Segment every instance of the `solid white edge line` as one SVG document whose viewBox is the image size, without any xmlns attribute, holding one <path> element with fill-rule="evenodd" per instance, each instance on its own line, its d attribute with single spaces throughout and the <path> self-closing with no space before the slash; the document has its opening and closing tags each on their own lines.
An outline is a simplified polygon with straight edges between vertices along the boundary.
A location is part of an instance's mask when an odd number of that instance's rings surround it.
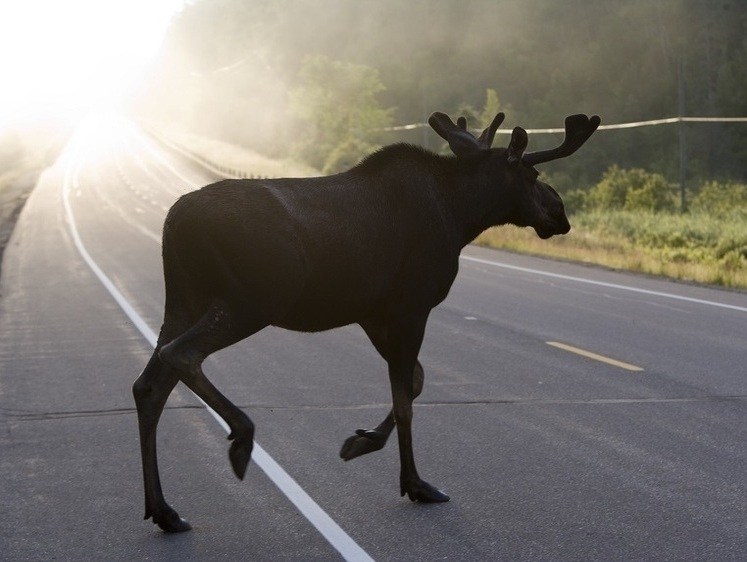
<svg viewBox="0 0 747 562">
<path fill-rule="evenodd" d="M 345 560 L 353 562 L 373 561 L 372 557 L 361 548 L 302 488 L 255 440 L 252 458 L 257 465 L 277 487 Z M 82 258 L 120 307 L 152 347 L 156 347 L 157 335 L 140 316 L 108 277 L 92 258 L 83 244 L 74 217 L 69 200 L 70 187 L 77 184 L 78 170 L 72 171 L 72 164 L 69 164 L 64 175 L 62 199 L 66 217 L 75 246 Z M 228 425 L 214 410 L 197 397 L 226 432 L 230 432 Z"/>
<path fill-rule="evenodd" d="M 747 312 L 747 307 L 744 307 L 689 297 L 668 293 L 637 288 L 629 286 L 598 281 L 539 270 L 506 264 L 494 261 L 468 256 L 461 255 L 460 259 L 471 262 L 494 266 L 506 269 L 548 277 L 571 281 L 620 290 L 672 299 L 705 305 L 733 310 L 741 312 Z"/>
</svg>

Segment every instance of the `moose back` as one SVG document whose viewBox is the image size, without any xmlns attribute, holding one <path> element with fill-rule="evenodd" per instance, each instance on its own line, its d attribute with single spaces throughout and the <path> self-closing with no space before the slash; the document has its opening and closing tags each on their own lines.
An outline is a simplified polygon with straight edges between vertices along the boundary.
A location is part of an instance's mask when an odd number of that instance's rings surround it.
<svg viewBox="0 0 747 562">
<path fill-rule="evenodd" d="M 298 331 L 318 331 L 359 323 L 387 364 L 394 406 L 385 419 L 373 429 L 360 429 L 345 441 L 339 454 L 346 461 L 382 448 L 396 426 L 400 458 L 400 493 L 417 502 L 445 502 L 450 497 L 422 479 L 416 470 L 411 436 L 412 404 L 423 388 L 423 368 L 417 359 L 429 314 L 447 295 L 456 276 L 460 250 L 486 228 L 507 223 L 533 228 L 542 239 L 570 231 L 562 200 L 553 188 L 539 180 L 535 165 L 571 155 L 591 136 L 601 122 L 597 116 L 573 115 L 565 120 L 565 141 L 555 149 L 526 153 L 527 133 L 519 127 L 514 128 L 508 148 L 490 148 L 504 114 L 498 114 L 478 138 L 470 134 L 462 117 L 455 123 L 445 114 L 433 113 L 428 124 L 448 142 L 454 156 L 440 156 L 412 145 L 396 144 L 382 148 L 345 173 L 320 178 L 222 181 L 183 196 L 170 208 L 163 230 L 163 261 L 166 295 L 164 319 L 154 353 L 133 387 L 138 415 L 145 490 L 145 515 L 167 532 L 189 531 L 190 526 L 166 501 L 162 492 L 156 457 L 156 428 L 167 397 L 180 380 L 224 419 L 231 429 L 229 458 L 236 476 L 243 478 L 252 452 L 254 427 L 248 416 L 220 393 L 206 377 L 201 367 L 206 357 L 271 325 Z"/>
</svg>

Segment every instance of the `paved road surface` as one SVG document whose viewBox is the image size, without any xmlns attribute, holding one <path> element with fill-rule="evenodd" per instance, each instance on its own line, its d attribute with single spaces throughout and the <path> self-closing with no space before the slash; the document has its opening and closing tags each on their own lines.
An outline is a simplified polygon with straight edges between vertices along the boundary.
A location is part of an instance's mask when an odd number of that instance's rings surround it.
<svg viewBox="0 0 747 562">
<path fill-rule="evenodd" d="M 174 393 L 160 425 L 160 462 L 167 499 L 194 525 L 194 532 L 167 536 L 143 519 L 136 421 L 129 387 L 152 351 L 144 333 L 158 329 L 163 297 L 158 239 L 163 215 L 175 198 L 212 178 L 152 142 L 129 123 L 111 116 L 87 123 L 54 167 L 45 172 L 26 207 L 4 258 L 0 321 L 0 558 L 7 560 L 75 559 L 128 560 L 332 560 L 336 559 L 423 560 L 745 560 L 747 540 L 747 296 L 476 248 L 464 250 L 460 275 L 447 301 L 433 312 L 421 356 L 426 369 L 426 388 L 415 409 L 415 448 L 421 474 L 453 497 L 446 505 L 417 505 L 399 497 L 396 445 L 346 464 L 337 457 L 341 443 L 355 428 L 375 425 L 390 407 L 385 367 L 358 327 L 311 335 L 269 329 L 212 358 L 206 368 L 213 381 L 257 422 L 257 442 L 300 487 L 334 525 L 324 538 L 318 513 L 307 518 L 254 462 L 242 483 L 231 474 L 224 431 L 183 386 Z M 99 278 L 109 280 L 130 312 L 126 314 Z M 278 473 L 266 458 L 260 463 L 277 479 Z"/>
</svg>

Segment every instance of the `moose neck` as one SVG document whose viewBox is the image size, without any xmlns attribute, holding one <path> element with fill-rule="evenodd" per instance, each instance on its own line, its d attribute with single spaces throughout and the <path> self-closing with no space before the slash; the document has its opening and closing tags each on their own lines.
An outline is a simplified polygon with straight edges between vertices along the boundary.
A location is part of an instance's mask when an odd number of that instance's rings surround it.
<svg viewBox="0 0 747 562">
<path fill-rule="evenodd" d="M 505 172 L 496 165 L 496 159 L 489 154 L 468 159 L 458 158 L 446 158 L 444 163 L 450 172 L 443 177 L 447 180 L 441 188 L 453 218 L 454 225 L 460 236 L 461 247 L 466 246 L 487 228 L 510 222 L 510 210 L 513 206 L 508 190 L 504 184 Z"/>
<path fill-rule="evenodd" d="M 385 147 L 368 157 L 348 173 L 365 176 L 375 183 L 398 187 L 394 190 L 418 194 L 411 200 L 419 202 L 413 212 L 431 214 L 432 219 L 443 225 L 443 234 L 449 242 L 460 249 L 468 244 L 483 231 L 491 226 L 509 222 L 510 210 L 513 206 L 508 190 L 504 184 L 506 175 L 505 167 L 501 167 L 503 160 L 491 151 L 475 157 L 466 158 L 437 155 L 424 149 L 406 144 L 396 144 Z"/>
</svg>

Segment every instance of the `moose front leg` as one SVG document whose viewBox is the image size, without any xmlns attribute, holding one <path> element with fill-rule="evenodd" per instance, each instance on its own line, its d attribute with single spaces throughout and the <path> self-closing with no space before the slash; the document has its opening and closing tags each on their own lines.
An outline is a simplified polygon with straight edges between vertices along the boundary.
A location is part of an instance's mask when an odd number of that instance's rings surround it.
<svg viewBox="0 0 747 562">
<path fill-rule="evenodd" d="M 377 426 L 373 429 L 357 429 L 354 435 L 346 439 L 340 451 L 340 457 L 346 461 L 348 461 L 363 455 L 382 449 L 385 445 L 395 426 L 394 415 L 393 410 L 390 410 L 385 419 Z M 422 390 L 424 381 L 424 371 L 419 361 L 417 361 L 413 373 L 413 399 L 417 398 L 420 394 Z"/>
<path fill-rule="evenodd" d="M 424 333 L 427 315 L 424 316 L 396 322 L 390 327 L 387 349 L 388 367 L 393 400 L 393 414 L 397 429 L 401 468 L 400 477 L 400 492 L 403 497 L 406 493 L 411 501 L 432 502 L 448 502 L 450 497 L 420 478 L 416 470 L 412 442 L 412 403 L 414 399 L 413 375 Z"/>
</svg>

